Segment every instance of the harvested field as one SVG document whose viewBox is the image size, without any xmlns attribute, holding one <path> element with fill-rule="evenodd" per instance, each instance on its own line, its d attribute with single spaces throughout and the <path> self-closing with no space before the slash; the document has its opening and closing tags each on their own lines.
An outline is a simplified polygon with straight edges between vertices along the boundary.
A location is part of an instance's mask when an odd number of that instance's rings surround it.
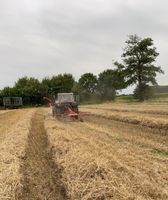
<svg viewBox="0 0 168 200">
<path fill-rule="evenodd" d="M 168 135 L 160 132 L 155 133 L 154 127 L 150 128 L 142 126 L 136 126 L 130 123 L 125 123 L 100 117 L 96 115 L 84 117 L 84 123 L 64 123 L 60 121 L 53 120 L 51 116 L 46 117 L 45 125 L 50 143 L 53 144 L 53 148 L 56 162 L 63 168 L 62 173 L 62 180 L 65 184 L 69 199 L 116 199 L 139 199 L 143 200 L 148 199 L 153 199 L 164 200 L 168 199 Z M 85 108 L 81 109 L 85 111 L 89 111 Z M 90 113 L 94 111 L 94 109 L 90 109 Z"/>
<path fill-rule="evenodd" d="M 30 126 L 31 119 L 34 112 L 31 108 L 28 112 L 28 110 L 19 110 L 11 112 L 4 113 L 3 115 L 0 115 L 0 199 L 5 200 L 13 199 L 17 199 L 16 195 L 19 191 L 21 186 L 20 183 L 21 179 L 21 175 L 19 171 L 20 169 L 20 163 L 23 157 L 24 157 L 25 147 Z"/>
<path fill-rule="evenodd" d="M 65 191 L 61 182 L 59 178 L 60 174 L 58 168 L 52 160 L 51 157 L 52 153 L 48 147 L 48 143 L 47 136 L 44 129 L 44 116 L 42 110 L 32 109 L 22 109 L 0 115 L 0 199 L 5 200 L 26 200 L 48 199 L 57 200 L 66 199 Z"/>
<path fill-rule="evenodd" d="M 8 110 L 0 110 L 0 115 L 4 113 L 9 112 Z"/>
<path fill-rule="evenodd" d="M 88 105 L 82 106 L 82 108 L 95 109 L 114 111 L 121 112 L 130 112 L 152 114 L 168 115 L 168 108 L 167 104 L 163 103 L 164 104 L 152 103 L 118 103 L 106 103 L 104 104 L 92 105 Z"/>
<path fill-rule="evenodd" d="M 145 109 L 145 105 L 142 104 L 138 105 L 136 103 L 136 107 L 135 109 L 135 105 L 115 104 L 110 107 L 111 104 L 104 104 L 106 105 L 101 105 L 93 106 L 95 105 L 87 106 L 83 106 L 82 109 L 83 111 L 88 112 L 92 115 L 95 116 L 108 119 L 127 123 L 134 124 L 157 129 L 161 131 L 168 131 L 168 106 L 162 105 L 164 106 L 159 105 L 155 106 L 151 105 L 146 106 L 147 108 Z M 115 109 L 114 105 L 116 105 Z"/>
<path fill-rule="evenodd" d="M 63 121 L 52 118 L 51 111 L 47 108 L 26 109 L 16 110 L 0 114 L 0 199 L 15 200 L 58 200 L 56 199 L 65 200 L 123 200 L 168 200 L 168 142 L 166 105 L 156 105 L 152 111 L 152 105 L 139 104 L 139 106 L 135 105 L 119 104 L 102 104 L 98 105 L 82 106 L 80 110 L 90 112 L 91 115 L 83 117 L 84 122 L 72 122 L 64 120 Z"/>
</svg>

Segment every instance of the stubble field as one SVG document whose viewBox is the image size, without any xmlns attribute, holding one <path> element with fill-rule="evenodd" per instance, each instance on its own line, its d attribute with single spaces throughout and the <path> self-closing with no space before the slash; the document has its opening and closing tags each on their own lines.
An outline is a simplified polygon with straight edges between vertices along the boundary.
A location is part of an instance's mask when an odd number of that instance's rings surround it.
<svg viewBox="0 0 168 200">
<path fill-rule="evenodd" d="M 85 122 L 70 122 L 66 120 L 62 120 L 52 119 L 50 108 L 23 109 L 6 112 L 0 110 L 0 199 L 23 199 L 28 200 L 47 199 L 52 200 L 59 199 L 82 200 L 90 200 L 94 199 L 99 200 L 109 199 L 120 200 L 128 199 L 145 200 L 168 200 L 168 104 L 142 104 L 110 103 L 105 104 L 80 106 L 80 110 L 90 114 L 82 117 Z"/>
</svg>

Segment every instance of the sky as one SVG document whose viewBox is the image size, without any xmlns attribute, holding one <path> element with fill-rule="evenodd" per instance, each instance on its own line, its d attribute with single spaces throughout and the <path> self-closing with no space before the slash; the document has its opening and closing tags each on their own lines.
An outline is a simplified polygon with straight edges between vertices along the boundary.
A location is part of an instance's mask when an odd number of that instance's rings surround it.
<svg viewBox="0 0 168 200">
<path fill-rule="evenodd" d="M 72 73 L 77 81 L 82 73 L 90 72 L 96 75 L 105 70 L 113 67 L 113 60 L 121 61 L 121 55 L 125 46 L 125 42 L 130 34 L 136 34 L 142 38 L 149 37 L 153 39 L 158 52 L 160 53 L 155 64 L 162 67 L 165 73 L 156 77 L 159 85 L 168 85 L 168 44 L 168 26 L 167 22 L 168 16 L 168 0 L 60 0 L 0 0 L 0 89 L 6 86 L 13 86 L 17 79 L 24 76 L 32 76 L 41 79 L 45 77 L 50 77 L 62 73 Z M 126 90 L 128 94 L 132 89 L 130 88 Z"/>
</svg>

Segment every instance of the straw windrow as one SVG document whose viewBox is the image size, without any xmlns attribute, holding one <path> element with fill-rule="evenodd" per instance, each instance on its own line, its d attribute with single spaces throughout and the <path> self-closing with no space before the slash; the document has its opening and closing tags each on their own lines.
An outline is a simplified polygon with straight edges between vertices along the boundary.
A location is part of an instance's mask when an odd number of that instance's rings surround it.
<svg viewBox="0 0 168 200">
<path fill-rule="evenodd" d="M 34 112 L 33 110 L 18 110 L 20 111 L 9 113 L 9 112 L 4 114 L 0 120 L 1 121 L 0 130 L 1 131 L 0 138 L 0 199 L 5 200 L 13 200 L 17 199 L 17 195 L 20 191 L 21 187 L 21 179 L 22 177 L 20 173 L 20 165 L 25 153 L 25 149 L 27 138 L 31 124 L 31 119 Z"/>
<path fill-rule="evenodd" d="M 161 144 L 168 139 L 166 136 L 160 136 L 161 140 L 155 141 L 155 134 L 152 135 L 152 131 L 147 130 L 120 124 L 116 122 L 110 126 L 109 120 L 98 118 L 91 116 L 84 118 L 84 123 L 63 123 L 48 116 L 45 122 L 45 126 L 50 143 L 53 147 L 53 156 L 56 161 L 62 168 L 62 180 L 65 184 L 68 196 L 70 200 L 77 199 L 84 200 L 101 199 L 108 200 L 112 199 L 116 200 L 135 199 L 147 200 L 146 199 L 168 200 L 168 181 L 167 172 L 168 160 L 167 156 L 152 151 L 154 147 L 167 149 L 166 145 Z M 135 134 L 140 135 L 136 140 Z"/>
</svg>

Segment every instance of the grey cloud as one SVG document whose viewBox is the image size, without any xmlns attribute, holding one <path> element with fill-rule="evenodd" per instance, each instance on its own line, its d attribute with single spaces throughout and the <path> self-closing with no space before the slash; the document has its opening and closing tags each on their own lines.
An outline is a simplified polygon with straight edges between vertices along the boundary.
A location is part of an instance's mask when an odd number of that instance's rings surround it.
<svg viewBox="0 0 168 200">
<path fill-rule="evenodd" d="M 166 53 L 168 48 L 165 44 L 168 38 L 167 34 L 168 29 L 166 20 L 168 16 L 166 8 L 168 4 L 165 0 L 160 1 L 158 0 L 136 0 L 117 0 L 113 1 L 109 0 L 80 0 L 64 0 L 60 1 L 52 0 L 2 0 L 0 4 L 0 88 L 13 83 L 19 77 L 24 75 L 35 76 L 40 78 L 58 73 L 71 72 L 78 78 L 84 72 L 90 71 L 96 74 L 108 67 L 112 67 L 112 59 L 119 59 L 122 52 L 122 48 L 125 46 L 124 42 L 129 34 L 137 34 L 143 37 L 149 36 L 153 38 L 156 45 L 160 53 L 160 56 L 157 63 L 162 66 L 165 71 L 165 76 L 158 76 L 158 80 L 160 84 L 167 84 L 168 72 L 167 65 L 167 57 Z"/>
</svg>

